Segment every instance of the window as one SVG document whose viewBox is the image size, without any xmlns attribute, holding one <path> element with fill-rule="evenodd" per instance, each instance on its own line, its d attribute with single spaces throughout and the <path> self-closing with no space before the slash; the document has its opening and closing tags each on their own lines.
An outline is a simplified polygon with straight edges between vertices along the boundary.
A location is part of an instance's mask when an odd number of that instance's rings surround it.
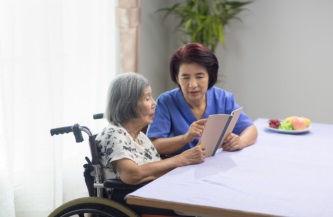
<svg viewBox="0 0 333 217">
<path fill-rule="evenodd" d="M 82 166 L 88 151 L 88 143 L 77 144 L 72 134 L 52 137 L 48 131 L 52 128 L 65 126 L 78 123 L 89 127 L 96 134 L 106 123 L 102 120 L 92 120 L 92 114 L 104 112 L 107 90 L 110 80 L 119 70 L 117 34 L 115 26 L 115 8 L 118 2 L 106 0 L 99 1 L 87 0 L 73 1 L 39 0 L 28 1 L 22 0 L 1 0 L 0 5 L 0 165 L 1 169 L 0 178 L 0 201 L 6 201 L 5 208 L 0 210 L 0 216 L 14 216 L 18 217 L 41 216 L 46 216 L 57 206 L 71 199 L 87 194 L 82 173 Z"/>
</svg>

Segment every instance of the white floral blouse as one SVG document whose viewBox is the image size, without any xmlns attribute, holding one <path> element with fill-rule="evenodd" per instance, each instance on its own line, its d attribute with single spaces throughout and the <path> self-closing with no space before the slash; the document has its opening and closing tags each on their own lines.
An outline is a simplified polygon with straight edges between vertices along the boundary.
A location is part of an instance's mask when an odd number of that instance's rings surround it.
<svg viewBox="0 0 333 217">
<path fill-rule="evenodd" d="M 134 140 L 126 130 L 126 129 L 118 125 L 110 124 L 99 133 L 96 137 L 96 143 L 99 156 L 100 162 L 102 166 L 103 174 L 105 179 L 109 179 L 120 178 L 119 173 L 112 163 L 114 161 L 126 158 L 134 161 L 137 165 L 141 165 L 147 163 L 161 160 L 160 156 L 155 148 L 153 144 L 149 139 L 144 133 L 140 132 L 138 139 L 141 144 L 136 143 Z"/>
</svg>

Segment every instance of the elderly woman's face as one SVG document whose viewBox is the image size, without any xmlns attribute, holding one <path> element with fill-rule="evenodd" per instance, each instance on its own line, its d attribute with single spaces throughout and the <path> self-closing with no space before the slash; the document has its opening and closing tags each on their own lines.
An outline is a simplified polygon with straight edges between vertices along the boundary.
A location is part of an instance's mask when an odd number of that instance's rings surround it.
<svg viewBox="0 0 333 217">
<path fill-rule="evenodd" d="M 208 88 L 209 79 L 209 75 L 205 67 L 202 66 L 196 63 L 184 63 L 180 65 L 177 81 L 180 86 L 185 99 L 189 104 L 194 103 L 200 103 L 204 101 L 205 100 L 206 92 Z"/>
<path fill-rule="evenodd" d="M 152 91 L 150 86 L 149 86 L 144 89 L 143 94 L 141 98 L 138 103 L 138 109 L 137 107 L 138 115 L 138 119 L 139 119 L 146 124 L 151 124 L 154 118 L 156 103 L 152 96 Z"/>
</svg>

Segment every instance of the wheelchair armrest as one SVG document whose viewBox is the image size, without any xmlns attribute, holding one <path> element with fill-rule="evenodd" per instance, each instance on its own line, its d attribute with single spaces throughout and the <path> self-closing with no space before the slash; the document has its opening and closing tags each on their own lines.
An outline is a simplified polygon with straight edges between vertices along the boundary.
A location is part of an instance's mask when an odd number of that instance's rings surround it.
<svg viewBox="0 0 333 217">
<path fill-rule="evenodd" d="M 135 190 L 140 188 L 149 183 L 151 181 L 143 183 L 136 185 L 127 184 L 122 181 L 119 179 L 109 179 L 104 181 L 103 185 L 105 188 L 122 189 Z"/>
</svg>

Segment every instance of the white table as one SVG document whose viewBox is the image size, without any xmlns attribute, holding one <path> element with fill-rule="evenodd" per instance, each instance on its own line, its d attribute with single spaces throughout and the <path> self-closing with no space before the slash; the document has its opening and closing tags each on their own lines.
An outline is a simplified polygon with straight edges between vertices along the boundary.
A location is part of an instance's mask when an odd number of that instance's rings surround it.
<svg viewBox="0 0 333 217">
<path fill-rule="evenodd" d="M 333 125 L 312 123 L 310 132 L 306 134 L 296 135 L 282 134 L 265 130 L 268 119 L 259 119 L 254 122 L 259 132 L 258 141 L 253 145 L 238 152 L 227 152 L 219 150 L 215 156 L 208 158 L 201 164 L 177 168 L 131 194 L 127 198 L 127 203 L 155 207 L 164 208 L 193 213 L 204 216 L 233 216 L 237 217 L 244 216 L 282 216 L 305 217 L 333 217 Z"/>
</svg>

